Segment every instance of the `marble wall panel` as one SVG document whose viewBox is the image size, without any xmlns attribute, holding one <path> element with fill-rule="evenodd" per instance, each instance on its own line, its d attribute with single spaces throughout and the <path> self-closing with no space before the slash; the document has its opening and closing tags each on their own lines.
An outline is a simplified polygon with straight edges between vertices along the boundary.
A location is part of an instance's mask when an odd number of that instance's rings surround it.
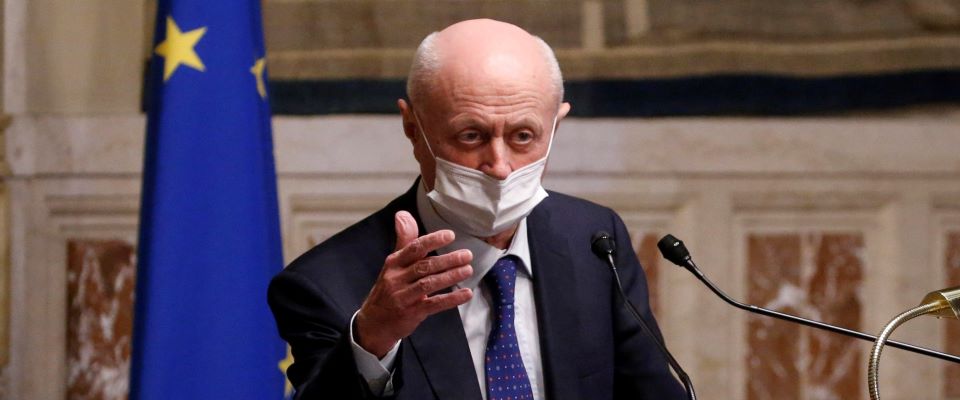
<svg viewBox="0 0 960 400">
<path fill-rule="evenodd" d="M 945 250 L 945 262 L 944 266 L 946 270 L 947 287 L 960 286 L 960 231 L 955 231 L 947 234 Z M 946 397 L 953 398 L 960 398 L 960 366 L 952 364 L 945 366 L 944 377 L 944 393 Z M 944 338 L 945 352 L 952 354 L 960 354 L 960 324 L 956 321 L 946 321 L 946 332 Z"/>
<path fill-rule="evenodd" d="M 132 317 L 135 282 L 135 251 L 133 245 L 125 241 L 115 240 L 69 240 L 68 245 L 68 320 L 67 327 L 68 399 L 127 399 L 131 350 Z"/>
<path fill-rule="evenodd" d="M 790 233 L 786 234 L 753 234 L 748 237 L 748 258 L 747 273 L 749 302 L 763 307 L 855 329 L 860 327 L 862 316 L 862 303 L 858 295 L 862 279 L 864 245 L 862 235 L 855 233 L 835 233 L 811 234 Z M 748 321 L 747 392 L 749 399 L 855 399 L 861 397 L 861 362 L 864 355 L 855 346 L 849 346 L 849 339 L 761 316 L 750 316 Z"/>
<path fill-rule="evenodd" d="M 747 389 L 748 400 L 797 399 L 800 389 L 799 352 L 799 339 L 796 326 L 765 317 L 751 315 L 748 320 Z M 749 303 L 793 314 L 798 312 L 797 301 L 803 297 L 800 287 L 801 248 L 799 234 L 779 235 L 751 235 L 748 239 L 748 255 L 747 274 L 749 288 L 747 298 Z"/>
<path fill-rule="evenodd" d="M 862 236 L 853 234 L 825 234 L 809 237 L 814 254 L 813 273 L 806 288 L 810 310 L 818 320 L 844 327 L 859 329 L 862 318 L 862 304 L 858 295 L 862 279 L 863 267 L 862 250 L 864 246 Z M 860 369 L 866 356 L 859 351 L 859 347 L 851 346 L 851 339 L 819 330 L 803 329 L 808 338 L 806 366 L 807 380 L 807 397 L 821 399 L 855 399 L 861 396 L 862 376 L 866 373 Z"/>
</svg>

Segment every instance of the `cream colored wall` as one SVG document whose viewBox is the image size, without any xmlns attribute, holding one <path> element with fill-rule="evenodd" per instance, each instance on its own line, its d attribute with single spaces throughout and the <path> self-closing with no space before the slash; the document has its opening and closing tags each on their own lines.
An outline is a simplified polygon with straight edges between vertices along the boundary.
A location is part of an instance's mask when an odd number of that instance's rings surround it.
<svg viewBox="0 0 960 400">
<path fill-rule="evenodd" d="M 562 123 L 548 172 L 547 187 L 601 201 L 619 210 L 634 230 L 670 230 L 686 240 L 712 278 L 736 297 L 744 298 L 742 237 L 752 231 L 853 228 L 866 233 L 870 269 L 864 282 L 865 327 L 875 331 L 893 314 L 916 303 L 925 292 L 939 287 L 938 241 L 945 229 L 960 229 L 960 108 L 912 112 L 798 119 L 768 118 L 571 119 Z M 149 53 L 145 3 L 122 0 L 7 0 L 3 5 L 3 101 L 12 122 L 4 137 L 4 157 L 10 166 L 0 198 L 9 211 L 9 226 L 0 225 L 10 247 L 11 266 L 6 279 L 10 315 L 0 306 L 0 318 L 9 319 L 9 363 L 0 374 L 0 397 L 14 399 L 60 399 L 65 397 L 66 290 L 65 245 L 67 238 L 118 238 L 135 241 L 145 118 L 138 112 L 143 55 Z M 285 256 L 288 260 L 305 250 L 310 242 L 321 239 L 379 207 L 409 185 L 417 170 L 395 116 L 333 116 L 325 117 L 279 117 L 274 120 Z M 703 399 L 744 398 L 745 315 L 724 305 L 682 271 L 667 268 L 661 274 L 663 293 L 671 293 L 661 318 L 670 345 L 693 378 Z M 884 376 L 891 377 L 884 393 L 892 399 L 939 398 L 942 363 L 889 351 L 884 358 Z M 938 348 L 942 338 L 937 321 L 924 321 L 902 331 L 902 338 Z M 644 30 L 643 1 L 632 1 L 632 29 Z"/>
</svg>

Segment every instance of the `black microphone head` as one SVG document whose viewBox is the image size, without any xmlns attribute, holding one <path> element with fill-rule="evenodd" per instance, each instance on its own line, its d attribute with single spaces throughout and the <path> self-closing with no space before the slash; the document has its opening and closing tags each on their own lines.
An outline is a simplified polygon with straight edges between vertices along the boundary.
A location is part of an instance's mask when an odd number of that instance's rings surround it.
<svg viewBox="0 0 960 400">
<path fill-rule="evenodd" d="M 670 234 L 666 234 L 657 244 L 657 246 L 664 258 L 679 266 L 686 268 L 691 257 L 689 252 L 682 241 Z"/>
<path fill-rule="evenodd" d="M 598 231 L 593 236 L 591 240 L 592 250 L 594 253 L 602 258 L 606 258 L 609 255 L 614 254 L 616 246 L 612 236 L 608 233 L 604 231 Z"/>
</svg>

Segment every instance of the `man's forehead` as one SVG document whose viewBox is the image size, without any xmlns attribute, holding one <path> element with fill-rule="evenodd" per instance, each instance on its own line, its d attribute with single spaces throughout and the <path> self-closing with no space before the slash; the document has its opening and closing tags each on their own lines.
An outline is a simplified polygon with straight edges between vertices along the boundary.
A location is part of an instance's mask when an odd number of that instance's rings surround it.
<svg viewBox="0 0 960 400">
<path fill-rule="evenodd" d="M 550 87 L 546 82 L 537 84 L 535 79 L 520 80 L 516 79 L 492 79 L 474 74 L 470 76 L 450 77 L 438 81 L 439 86 L 431 93 L 429 106 L 435 112 L 451 117 L 464 113 L 482 115 L 490 114 L 511 115 L 535 113 L 544 116 L 555 107 L 555 98 Z"/>
<path fill-rule="evenodd" d="M 481 102 L 486 105 L 495 106 L 511 105 L 520 103 L 544 105 L 556 102 L 554 90 L 547 68 L 539 64 L 540 60 L 536 58 L 531 59 L 512 57 L 508 54 L 500 54 L 484 59 L 470 58 L 449 60 L 436 74 L 431 95 L 437 102 L 450 105 L 461 102 Z"/>
</svg>

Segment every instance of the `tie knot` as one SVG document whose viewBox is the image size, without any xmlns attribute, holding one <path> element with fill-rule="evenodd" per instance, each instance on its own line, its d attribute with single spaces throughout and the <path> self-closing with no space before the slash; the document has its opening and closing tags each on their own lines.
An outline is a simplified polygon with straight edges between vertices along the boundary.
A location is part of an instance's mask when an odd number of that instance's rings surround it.
<svg viewBox="0 0 960 400">
<path fill-rule="evenodd" d="M 499 259 L 485 276 L 484 279 L 490 289 L 494 304 L 513 304 L 514 300 L 515 284 L 517 272 L 517 264 L 519 261 L 516 256 L 508 255 Z"/>
</svg>

